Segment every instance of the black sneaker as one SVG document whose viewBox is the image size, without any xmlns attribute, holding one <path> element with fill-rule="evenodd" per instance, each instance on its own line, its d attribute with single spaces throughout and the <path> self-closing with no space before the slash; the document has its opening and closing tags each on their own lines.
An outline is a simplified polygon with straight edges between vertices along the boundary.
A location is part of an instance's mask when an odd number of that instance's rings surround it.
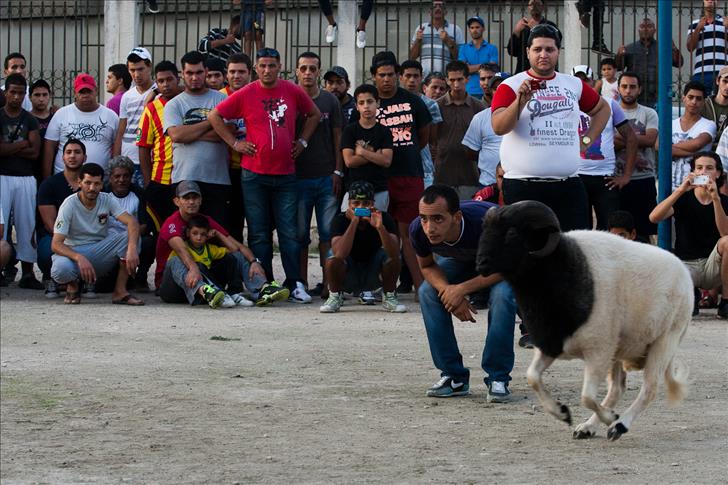
<svg viewBox="0 0 728 485">
<path fill-rule="evenodd" d="M 700 311 L 699 304 L 701 296 L 701 293 L 699 288 L 695 287 L 694 290 L 694 307 L 693 311 L 692 316 L 698 316 Z M 721 302 L 722 304 L 722 299 Z"/>
<path fill-rule="evenodd" d="M 590 49 L 598 54 L 600 54 L 606 56 L 612 56 L 615 54 L 606 46 L 607 45 L 603 42 L 599 43 L 594 43 Z"/>
<path fill-rule="evenodd" d="M 481 294 L 483 293 L 479 292 L 474 294 L 469 297 L 470 304 L 477 310 L 484 310 L 488 308 L 488 303 L 489 303 L 487 295 Z"/>
<path fill-rule="evenodd" d="M 728 318 L 728 300 L 721 298 L 720 302 L 718 306 L 717 315 L 718 318 L 724 319 Z"/>
<path fill-rule="evenodd" d="M 309 295 L 312 296 L 317 296 L 321 297 L 324 289 L 322 283 L 317 283 L 314 288 L 308 291 Z"/>
<path fill-rule="evenodd" d="M 40 282 L 31 274 L 26 274 L 21 277 L 18 283 L 18 287 L 25 289 L 42 290 L 46 287 Z"/>
<path fill-rule="evenodd" d="M 526 333 L 521 336 L 518 342 L 519 347 L 520 347 L 528 349 L 533 349 L 534 345 L 531 337 L 530 334 Z"/>
<path fill-rule="evenodd" d="M 427 390 L 426 395 L 429 397 L 436 397 L 443 398 L 461 396 L 469 394 L 469 384 L 465 382 L 456 382 L 451 376 L 443 376 L 440 380 Z"/>
<path fill-rule="evenodd" d="M 407 294 L 412 292 L 412 284 L 406 283 L 400 283 L 400 284 L 396 289 L 396 293 L 401 294 Z"/>
</svg>

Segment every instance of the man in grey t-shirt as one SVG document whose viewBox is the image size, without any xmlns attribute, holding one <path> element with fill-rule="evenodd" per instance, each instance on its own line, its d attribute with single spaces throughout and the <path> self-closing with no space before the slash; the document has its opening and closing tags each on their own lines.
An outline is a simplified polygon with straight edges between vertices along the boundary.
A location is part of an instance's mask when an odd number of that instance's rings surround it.
<svg viewBox="0 0 728 485">
<path fill-rule="evenodd" d="M 181 60 L 185 91 L 168 102 L 164 110 L 164 131 L 173 141 L 173 157 L 174 163 L 171 176 L 173 185 L 183 180 L 191 180 L 197 182 L 201 190 L 204 202 L 201 211 L 221 222 L 224 227 L 228 226 L 227 212 L 230 198 L 229 155 L 227 148 L 213 129 L 207 119 L 208 115 L 226 96 L 220 92 L 208 89 L 205 84 L 207 71 L 202 54 L 195 51 L 184 54 Z"/>
<path fill-rule="evenodd" d="M 139 263 L 139 225 L 135 218 L 127 213 L 110 194 L 102 193 L 104 170 L 99 164 L 87 163 L 79 171 L 80 191 L 68 197 L 60 206 L 54 227 L 54 232 L 51 246 L 53 250 L 51 276 L 58 284 L 67 284 L 66 304 L 80 304 L 79 278 L 92 285 L 100 277 L 111 272 L 118 263 L 118 274 L 112 295 L 112 303 L 137 306 L 144 305 L 143 301 L 131 295 L 126 289 L 128 277 L 134 274 Z M 109 233 L 108 228 L 110 215 L 128 227 L 125 233 Z"/>
</svg>

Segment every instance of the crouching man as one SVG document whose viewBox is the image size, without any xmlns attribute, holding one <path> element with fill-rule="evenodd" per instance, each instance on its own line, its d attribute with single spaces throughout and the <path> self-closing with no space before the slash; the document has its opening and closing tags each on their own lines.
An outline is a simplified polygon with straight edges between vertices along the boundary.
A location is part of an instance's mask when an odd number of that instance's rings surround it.
<svg viewBox="0 0 728 485">
<path fill-rule="evenodd" d="M 139 225 L 136 219 L 123 209 L 117 201 L 108 193 L 102 193 L 104 170 L 99 164 L 87 163 L 79 170 L 80 191 L 66 198 L 59 208 L 54 228 L 52 243 L 53 254 L 52 259 L 51 278 L 58 283 L 67 285 L 66 304 L 77 304 L 81 302 L 79 282 L 79 277 L 89 284 L 94 284 L 98 278 L 110 273 L 118 263 L 119 269 L 112 295 L 112 303 L 138 306 L 145 303 L 127 292 L 126 285 L 130 275 L 134 275 L 139 263 Z M 110 215 L 127 227 L 126 232 L 108 232 Z"/>
<path fill-rule="evenodd" d="M 454 188 L 436 183 L 425 190 L 419 203 L 419 217 L 410 224 L 410 237 L 425 281 L 418 291 L 421 308 L 433 362 L 441 372 L 441 378 L 425 393 L 431 397 L 451 397 L 469 394 L 470 370 L 464 366 L 453 328 L 452 315 L 464 322 L 475 322 L 476 311 L 470 304 L 468 296 L 484 288 L 490 288 L 487 335 L 481 365 L 486 374 L 485 383 L 488 388 L 487 402 L 506 402 L 511 398 L 508 386 L 514 362 L 514 351 L 513 347 L 516 303 L 512 289 L 499 275 L 481 276 L 476 272 L 476 257 L 484 215 L 494 204 L 476 201 L 460 201 Z"/>
<path fill-rule="evenodd" d="M 349 190 L 348 207 L 346 212 L 336 215 L 332 223 L 332 253 L 326 262 L 325 269 L 329 283 L 329 297 L 324 305 L 320 306 L 320 313 L 337 313 L 343 304 L 343 290 L 359 293 L 363 295 L 370 295 L 372 291 L 381 286 L 383 290 L 383 307 L 387 312 L 402 313 L 407 311 L 406 306 L 399 304 L 395 291 L 396 283 L 400 273 L 399 242 L 396 223 L 388 213 L 377 210 L 374 206 L 374 186 L 368 182 L 361 180 L 352 183 Z M 374 299 L 365 299 L 361 297 L 360 304 L 374 304 Z"/>
</svg>

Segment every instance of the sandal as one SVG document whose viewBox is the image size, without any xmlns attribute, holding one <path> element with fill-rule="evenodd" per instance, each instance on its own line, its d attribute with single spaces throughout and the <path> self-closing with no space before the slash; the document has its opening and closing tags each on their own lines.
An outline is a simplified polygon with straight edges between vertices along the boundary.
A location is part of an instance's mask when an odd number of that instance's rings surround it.
<svg viewBox="0 0 728 485">
<path fill-rule="evenodd" d="M 124 305 L 133 306 L 142 306 L 146 303 L 144 301 L 135 297 L 129 293 L 123 297 L 119 299 L 113 300 L 112 298 L 112 304 Z"/>
<path fill-rule="evenodd" d="M 67 291 L 64 300 L 64 304 L 69 304 L 76 305 L 81 303 L 81 293 L 82 292 L 78 291 L 73 292 Z"/>
<path fill-rule="evenodd" d="M 699 302 L 699 308 L 704 309 L 708 309 L 717 308 L 717 298 L 714 297 L 707 292 L 705 292 Z"/>
</svg>

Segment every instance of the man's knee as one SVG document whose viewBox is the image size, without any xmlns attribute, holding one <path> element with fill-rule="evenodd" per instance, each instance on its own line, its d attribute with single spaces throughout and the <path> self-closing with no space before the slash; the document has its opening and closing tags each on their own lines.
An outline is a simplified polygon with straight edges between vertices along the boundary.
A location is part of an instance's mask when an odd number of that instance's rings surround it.
<svg viewBox="0 0 728 485">
<path fill-rule="evenodd" d="M 516 303 L 514 294 L 512 289 L 508 283 L 502 281 L 490 288 L 490 309 L 498 305 L 506 305 L 507 308 L 512 308 L 515 312 Z"/>
<path fill-rule="evenodd" d="M 717 249 L 720 256 L 723 257 L 723 255 L 727 254 L 728 250 L 728 236 L 724 236 L 719 239 L 719 240 L 717 244 Z"/>
<path fill-rule="evenodd" d="M 63 256 L 54 255 L 52 259 L 51 274 L 51 278 L 59 284 L 65 284 L 73 281 L 78 278 L 79 272 L 75 263 L 67 257 Z"/>
<path fill-rule="evenodd" d="M 419 298 L 421 304 L 435 302 L 441 303 L 440 301 L 438 292 L 426 281 L 424 281 L 417 290 Z"/>
</svg>

